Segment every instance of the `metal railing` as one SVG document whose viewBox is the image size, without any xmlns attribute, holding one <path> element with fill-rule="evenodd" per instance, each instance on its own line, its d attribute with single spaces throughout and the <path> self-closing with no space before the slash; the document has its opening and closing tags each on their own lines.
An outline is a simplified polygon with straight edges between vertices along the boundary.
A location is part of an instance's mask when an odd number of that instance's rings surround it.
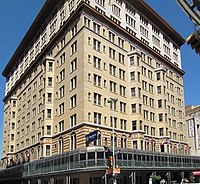
<svg viewBox="0 0 200 184">
<path fill-rule="evenodd" d="M 46 174 L 50 174 L 56 172 L 63 172 L 83 170 L 91 170 L 93 171 L 101 169 L 105 169 L 108 167 L 107 164 L 108 161 L 105 156 L 106 154 L 105 150 L 101 147 L 89 151 L 86 149 L 85 151 L 79 150 L 74 151 L 76 152 L 70 152 L 59 155 L 28 163 L 24 164 L 23 177 L 27 177 L 35 175 Z M 122 169 L 142 169 L 146 170 L 148 168 L 157 169 L 161 168 L 163 169 L 172 170 L 178 168 L 193 170 L 200 167 L 200 157 L 196 157 L 180 155 L 176 155 L 161 153 L 155 153 L 149 152 L 130 149 L 123 149 L 117 148 L 117 152 L 115 155 L 116 159 L 116 164 Z"/>
</svg>

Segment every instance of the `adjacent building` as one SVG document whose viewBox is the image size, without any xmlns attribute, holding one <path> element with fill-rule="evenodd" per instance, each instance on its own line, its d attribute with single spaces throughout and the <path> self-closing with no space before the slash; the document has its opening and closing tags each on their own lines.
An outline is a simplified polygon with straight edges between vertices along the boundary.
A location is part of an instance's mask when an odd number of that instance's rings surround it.
<svg viewBox="0 0 200 184">
<path fill-rule="evenodd" d="M 114 145 L 118 147 L 178 154 L 189 154 L 186 134 L 183 80 L 184 73 L 181 66 L 180 46 L 184 43 L 183 38 L 148 5 L 143 0 L 56 0 L 47 0 L 43 7 L 3 71 L 3 75 L 6 79 L 6 90 L 4 100 L 4 121 L 2 151 L 2 161 L 4 166 L 15 165 L 72 150 L 85 147 L 86 143 L 86 135 L 96 130 L 98 131 L 97 140 L 86 146 L 98 145 Z M 112 123 L 114 123 L 115 133 L 114 143 L 112 143 Z M 118 100 L 112 101 L 113 98 Z"/>
<path fill-rule="evenodd" d="M 191 155 L 196 155 L 200 156 L 200 131 L 199 127 L 200 119 L 200 106 L 194 106 L 190 105 L 185 108 L 186 117 L 186 121 L 187 125 L 186 124 L 188 131 L 188 142 L 191 148 Z"/>
</svg>

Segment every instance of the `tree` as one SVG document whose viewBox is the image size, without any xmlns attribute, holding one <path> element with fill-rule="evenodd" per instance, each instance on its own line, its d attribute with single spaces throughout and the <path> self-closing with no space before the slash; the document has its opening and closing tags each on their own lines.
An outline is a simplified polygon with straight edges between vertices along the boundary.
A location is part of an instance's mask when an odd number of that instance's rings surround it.
<svg viewBox="0 0 200 184">
<path fill-rule="evenodd" d="M 161 176 L 159 175 L 153 174 L 150 176 L 152 179 L 152 183 L 154 184 L 159 183 L 157 182 L 161 180 Z"/>
</svg>

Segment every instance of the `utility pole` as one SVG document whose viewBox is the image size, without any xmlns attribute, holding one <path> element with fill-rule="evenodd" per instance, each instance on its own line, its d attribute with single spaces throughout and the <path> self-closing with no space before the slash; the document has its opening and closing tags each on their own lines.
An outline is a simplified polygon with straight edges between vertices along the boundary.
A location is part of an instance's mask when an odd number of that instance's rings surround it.
<svg viewBox="0 0 200 184">
<path fill-rule="evenodd" d="M 112 109 L 112 152 L 113 166 L 113 170 L 114 171 L 116 166 L 115 161 L 115 132 L 114 127 L 115 129 L 114 125 L 115 121 L 114 123 L 114 106 L 118 100 L 117 98 L 110 98 L 108 101 L 109 104 L 110 102 Z M 112 171 L 112 176 L 113 184 L 117 184 L 116 175 L 114 172 L 113 173 Z"/>
</svg>

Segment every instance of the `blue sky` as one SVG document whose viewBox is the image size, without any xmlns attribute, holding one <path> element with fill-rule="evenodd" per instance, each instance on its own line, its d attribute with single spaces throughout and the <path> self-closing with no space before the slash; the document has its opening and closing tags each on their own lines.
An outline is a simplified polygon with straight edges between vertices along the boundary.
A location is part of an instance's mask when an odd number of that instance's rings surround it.
<svg viewBox="0 0 200 184">
<path fill-rule="evenodd" d="M 0 69 L 1 73 L 19 44 L 36 16 L 40 10 L 45 1 L 46 0 L 0 0 L 0 21 L 1 25 L 0 34 Z M 182 63 L 183 69 L 186 73 L 184 77 L 185 95 L 185 104 L 188 105 L 200 105 L 200 77 L 199 73 L 200 65 L 199 55 L 198 55 L 186 44 L 181 48 L 182 56 Z M 144 0 L 154 9 L 176 30 L 186 39 L 194 30 L 194 25 L 184 13 L 181 8 L 177 5 L 175 0 Z M 3 121 L 3 103 L 4 102 L 0 101 L 0 156 L 1 154 L 1 136 Z M 2 100 L 5 93 L 5 78 L 0 75 L 0 83 L 2 87 L 0 89 L 0 94 Z"/>
</svg>

